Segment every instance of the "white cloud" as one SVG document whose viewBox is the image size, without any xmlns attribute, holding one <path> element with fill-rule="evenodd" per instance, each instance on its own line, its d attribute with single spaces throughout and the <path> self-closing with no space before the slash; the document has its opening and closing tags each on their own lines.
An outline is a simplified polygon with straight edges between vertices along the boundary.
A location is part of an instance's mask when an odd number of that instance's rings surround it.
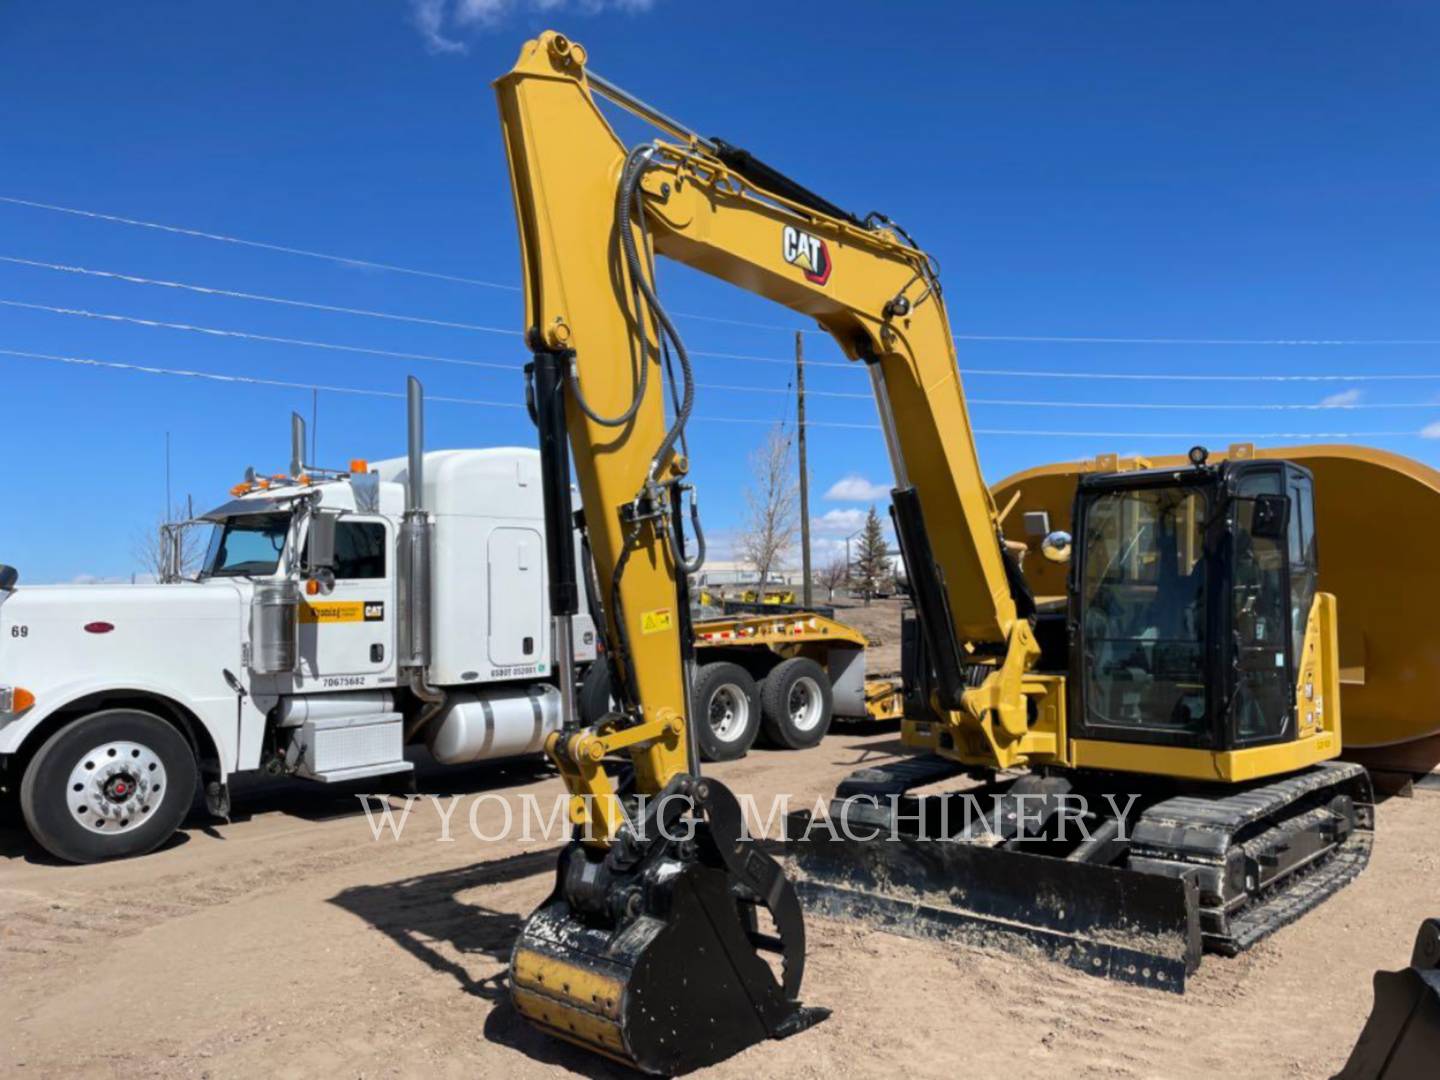
<svg viewBox="0 0 1440 1080">
<path fill-rule="evenodd" d="M 1363 391 L 1357 388 L 1352 388 L 1326 396 L 1321 400 L 1320 405 L 1326 408 L 1346 408 L 1355 406 L 1361 399 L 1363 395 Z"/>
<path fill-rule="evenodd" d="M 1440 421 L 1436 421 L 1423 428 L 1420 433 L 1423 438 L 1430 439 L 1440 439 Z"/>
<path fill-rule="evenodd" d="M 859 474 L 849 474 L 831 486 L 823 496 L 825 500 L 832 501 L 870 502 L 889 499 L 890 489 L 884 484 L 873 483 Z"/>
<path fill-rule="evenodd" d="M 547 13 L 571 11 L 588 16 L 596 16 L 612 11 L 628 14 L 642 14 L 654 7 L 656 0 L 409 0 L 412 21 L 429 51 L 435 54 L 455 54 L 467 52 L 469 47 L 464 38 L 465 34 L 490 29 L 500 25 L 510 13 Z"/>
<path fill-rule="evenodd" d="M 811 525 L 813 533 L 824 535 L 847 535 L 863 528 L 868 512 L 858 509 L 833 509 L 818 517 L 812 518 Z"/>
<path fill-rule="evenodd" d="M 445 22 L 448 0 L 410 0 L 412 22 L 420 33 L 429 51 L 435 54 L 456 53 L 467 51 L 465 44 L 457 40 L 445 37 L 442 31 Z"/>
</svg>

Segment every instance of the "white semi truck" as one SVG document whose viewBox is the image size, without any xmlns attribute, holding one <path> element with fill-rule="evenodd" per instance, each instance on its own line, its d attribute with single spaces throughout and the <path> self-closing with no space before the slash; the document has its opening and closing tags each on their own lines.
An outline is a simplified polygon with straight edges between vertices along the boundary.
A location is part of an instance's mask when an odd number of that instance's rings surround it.
<svg viewBox="0 0 1440 1080">
<path fill-rule="evenodd" d="M 595 659 L 594 623 L 580 616 L 571 642 L 554 642 L 547 598 L 541 482 L 537 451 L 519 448 L 423 452 L 423 398 L 418 382 L 410 379 L 408 456 L 332 472 L 304 464 L 304 422 L 294 417 L 290 472 L 237 485 L 233 500 L 202 516 L 214 529 L 199 578 L 175 584 L 21 587 L 15 569 L 0 566 L 0 779 L 36 840 L 59 859 L 86 862 L 143 853 L 166 841 L 189 811 L 199 781 L 211 812 L 228 814 L 230 778 L 256 769 L 329 783 L 411 771 L 404 748 L 422 742 L 439 762 L 457 764 L 539 752 L 548 733 L 563 726 L 559 680 L 573 676 L 575 666 Z"/>
</svg>

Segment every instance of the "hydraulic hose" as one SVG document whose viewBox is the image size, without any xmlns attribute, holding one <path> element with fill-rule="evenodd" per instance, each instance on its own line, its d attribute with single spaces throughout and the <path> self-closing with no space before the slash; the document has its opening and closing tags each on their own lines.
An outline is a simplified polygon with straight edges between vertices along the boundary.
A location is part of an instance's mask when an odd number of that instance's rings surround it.
<svg viewBox="0 0 1440 1080">
<path fill-rule="evenodd" d="M 678 332 L 644 273 L 646 268 L 639 254 L 631 226 L 635 211 L 642 211 L 638 200 L 640 179 L 653 148 L 647 145 L 637 147 L 630 152 L 623 171 L 616 207 L 616 223 L 622 249 L 632 281 L 643 296 L 664 337 L 669 339 L 682 371 L 684 388 L 675 416 L 651 462 L 649 481 L 654 481 L 682 435 L 693 408 L 694 396 L 694 382 L 692 364 Z"/>
</svg>

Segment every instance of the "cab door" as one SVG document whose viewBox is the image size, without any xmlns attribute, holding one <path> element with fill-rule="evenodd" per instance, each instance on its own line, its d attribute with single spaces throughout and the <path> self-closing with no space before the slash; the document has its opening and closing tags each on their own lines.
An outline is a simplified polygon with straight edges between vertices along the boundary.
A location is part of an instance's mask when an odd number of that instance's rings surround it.
<svg viewBox="0 0 1440 1080">
<path fill-rule="evenodd" d="M 393 668 L 395 609 L 394 579 L 391 570 L 394 546 L 390 523 L 379 517 L 346 516 L 335 525 L 334 589 L 324 595 L 304 596 L 300 610 L 300 639 L 303 675 L 323 688 L 372 685 Z"/>
</svg>

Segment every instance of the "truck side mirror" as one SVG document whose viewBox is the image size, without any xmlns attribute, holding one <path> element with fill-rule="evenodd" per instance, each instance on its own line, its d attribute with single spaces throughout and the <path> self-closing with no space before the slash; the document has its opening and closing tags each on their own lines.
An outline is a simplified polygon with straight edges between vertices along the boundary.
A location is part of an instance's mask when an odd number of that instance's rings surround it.
<svg viewBox="0 0 1440 1080">
<path fill-rule="evenodd" d="M 4 591 L 13 590 L 19 579 L 19 573 L 17 569 L 8 565 L 0 564 L 0 591 Z"/>
<path fill-rule="evenodd" d="M 313 511 L 310 518 L 307 549 L 307 570 L 312 577 L 317 576 L 323 572 L 333 573 L 335 562 L 336 515 Z"/>
<path fill-rule="evenodd" d="M 1287 496 L 1279 494 L 1262 494 L 1255 497 L 1250 532 L 1256 538 L 1275 540 L 1284 537 L 1288 526 L 1289 508 L 1290 501 Z"/>
</svg>

